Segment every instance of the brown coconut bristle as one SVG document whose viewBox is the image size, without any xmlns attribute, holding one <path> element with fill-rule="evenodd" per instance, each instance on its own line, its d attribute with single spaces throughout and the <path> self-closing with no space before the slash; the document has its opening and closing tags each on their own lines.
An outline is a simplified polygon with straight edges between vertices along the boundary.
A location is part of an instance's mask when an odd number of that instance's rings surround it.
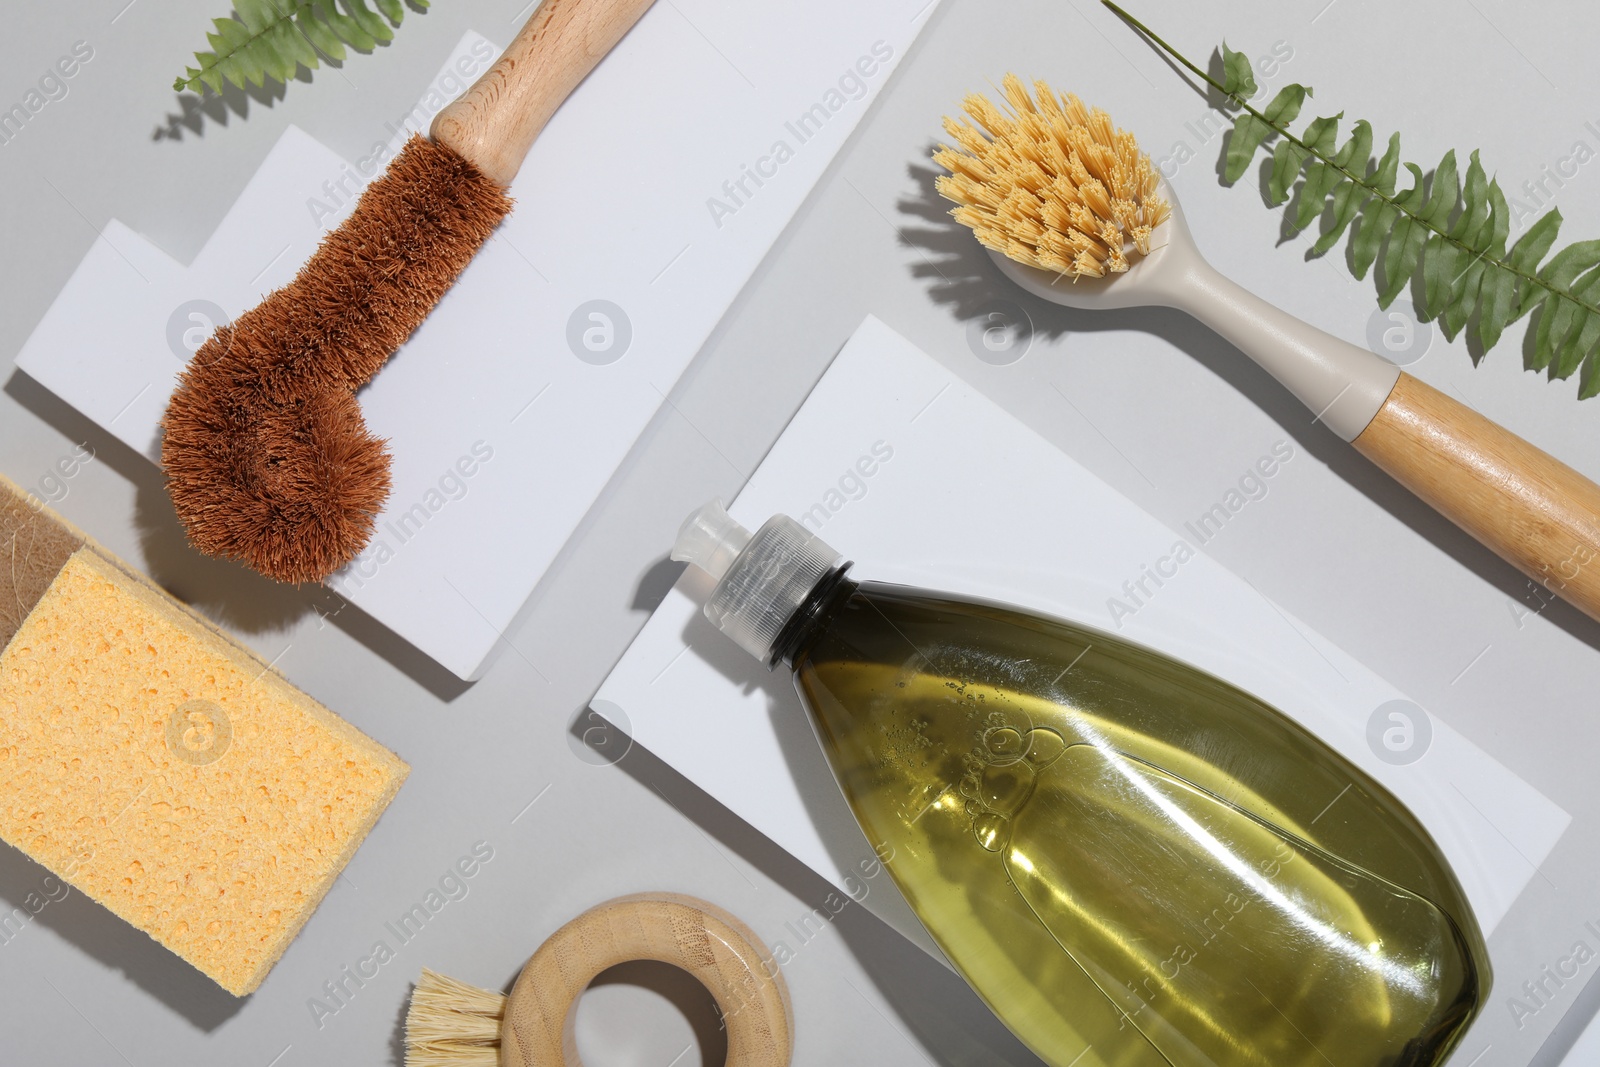
<svg viewBox="0 0 1600 1067">
<path fill-rule="evenodd" d="M 1035 82 L 1035 99 L 1015 74 L 1008 74 L 1002 83 L 1009 111 L 974 93 L 962 102 L 971 122 L 945 117 L 944 128 L 960 147 L 941 145 L 932 158 L 951 174 L 937 178 L 938 192 L 959 205 L 950 214 L 973 231 L 982 244 L 1022 263 L 1072 277 L 1099 277 L 1129 269 L 1128 253 L 1149 254 L 1152 230 L 1170 215 L 1170 204 L 1157 194 L 1158 174 L 1132 134 L 1114 127 L 1106 111 L 1087 108 L 1074 94 L 1056 95 L 1044 81 Z"/>
<path fill-rule="evenodd" d="M 354 558 L 367 543 L 390 487 L 388 450 L 365 426 L 354 395 L 418 326 L 512 207 L 504 191 L 453 150 L 414 135 L 383 175 L 370 185 L 347 220 L 326 237 L 292 282 L 204 342 L 183 373 L 163 420 L 162 463 L 175 509 L 193 544 L 207 555 L 238 559 L 271 578 L 294 583 L 323 579 Z"/>
</svg>

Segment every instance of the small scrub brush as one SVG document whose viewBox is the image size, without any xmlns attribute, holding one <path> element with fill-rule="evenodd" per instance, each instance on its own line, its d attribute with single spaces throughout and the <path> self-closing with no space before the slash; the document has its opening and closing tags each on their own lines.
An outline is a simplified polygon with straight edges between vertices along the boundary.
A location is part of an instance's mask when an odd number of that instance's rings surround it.
<svg viewBox="0 0 1600 1067">
<path fill-rule="evenodd" d="M 1402 484 L 1529 577 L 1600 620 L 1600 485 L 1377 355 L 1303 323 L 1225 278 L 1204 260 L 1187 228 L 1179 204 L 1130 133 L 1115 129 L 1108 115 L 1036 82 L 1033 97 L 1013 74 L 1004 79 L 1005 108 L 977 95 L 963 105 L 976 124 L 946 118 L 944 127 L 959 147 L 941 146 L 932 158 L 950 173 L 937 181 L 938 192 L 958 204 L 950 214 L 974 232 L 1005 274 L 1033 295 L 1082 310 L 1163 306 L 1184 310 L 1231 342 L 1285 385 L 1327 426 Z"/>
<path fill-rule="evenodd" d="M 355 394 L 416 329 L 512 207 L 506 192 L 534 140 L 563 101 L 654 0 L 545 0 L 501 57 L 464 95 L 437 114 L 429 138 L 414 137 L 290 283 L 208 339 L 184 371 L 163 420 L 162 462 L 173 504 L 192 543 L 204 553 L 239 560 L 271 578 L 294 583 L 323 579 L 354 558 L 369 540 L 390 487 L 388 452 L 362 421 Z"/>
<path fill-rule="evenodd" d="M 504 994 L 482 989 L 424 967 L 415 985 L 406 1018 L 407 1067 L 500 1067 L 501 1030 L 507 998 Z"/>
<path fill-rule="evenodd" d="M 770 952 L 744 923 L 717 906 L 690 896 L 657 892 L 621 897 L 602 903 L 574 918 L 549 938 L 527 962 L 508 996 L 484 990 L 424 968 L 415 986 L 405 1021 L 406 1067 L 555 1067 L 580 1065 L 574 1028 L 578 998 L 596 977 L 612 966 L 641 959 L 673 964 L 701 982 L 717 1002 L 727 1036 L 727 1067 L 788 1067 L 792 1056 L 792 1012 L 785 982 Z"/>
</svg>

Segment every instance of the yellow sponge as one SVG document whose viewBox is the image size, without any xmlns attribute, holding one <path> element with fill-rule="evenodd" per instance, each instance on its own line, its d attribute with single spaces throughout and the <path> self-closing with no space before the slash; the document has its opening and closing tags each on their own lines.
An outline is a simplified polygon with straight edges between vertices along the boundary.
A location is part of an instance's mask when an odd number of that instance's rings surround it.
<svg viewBox="0 0 1600 1067">
<path fill-rule="evenodd" d="M 72 552 L 0 653 L 0 836 L 239 996 L 254 991 L 307 919 L 409 773 L 405 763 L 284 681 L 254 656 L 100 554 L 91 543 Z"/>
</svg>

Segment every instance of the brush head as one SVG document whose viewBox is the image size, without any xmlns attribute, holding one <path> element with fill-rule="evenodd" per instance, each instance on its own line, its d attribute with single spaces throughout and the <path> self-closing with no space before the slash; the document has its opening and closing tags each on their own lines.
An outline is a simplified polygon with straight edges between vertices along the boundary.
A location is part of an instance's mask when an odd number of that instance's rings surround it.
<svg viewBox="0 0 1600 1067">
<path fill-rule="evenodd" d="M 420 324 L 512 206 L 503 189 L 450 149 L 414 136 L 381 176 L 370 185 L 347 220 L 326 237 L 292 282 L 207 340 L 185 369 L 163 420 L 162 464 L 176 511 L 193 545 L 208 555 L 238 559 L 271 578 L 292 583 L 321 580 L 352 560 L 368 541 L 390 488 L 389 457 L 384 442 L 367 431 L 354 395 Z"/>
<path fill-rule="evenodd" d="M 1170 204 L 1158 193 L 1159 175 L 1131 133 L 1115 128 L 1106 111 L 1088 108 L 1073 94 L 1058 95 L 1043 81 L 1034 82 L 1034 97 L 1013 73 L 1003 80 L 1006 108 L 976 93 L 962 101 L 970 121 L 945 117 L 944 128 L 960 147 L 941 145 L 932 158 L 950 174 L 937 179 L 938 192 L 959 205 L 950 214 L 971 229 L 983 245 L 1025 265 L 1069 277 L 1101 277 L 1129 270 L 1129 254 L 1149 255 L 1153 230 L 1171 215 Z"/>
<path fill-rule="evenodd" d="M 405 1021 L 405 1067 L 498 1067 L 501 1063 L 501 1033 L 507 997 L 502 994 L 479 988 L 424 968 L 414 987 Z"/>
</svg>

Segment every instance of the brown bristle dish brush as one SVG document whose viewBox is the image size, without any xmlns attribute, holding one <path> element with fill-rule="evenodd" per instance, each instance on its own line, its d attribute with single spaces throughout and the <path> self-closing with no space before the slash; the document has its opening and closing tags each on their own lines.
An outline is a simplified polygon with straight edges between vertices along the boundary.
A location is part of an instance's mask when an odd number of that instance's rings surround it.
<svg viewBox="0 0 1600 1067">
<path fill-rule="evenodd" d="M 293 583 L 322 580 L 350 561 L 367 545 L 390 489 L 389 454 L 361 417 L 355 394 L 420 324 L 513 206 L 506 191 L 537 135 L 566 98 L 654 0 L 545 0 L 500 58 L 466 93 L 435 116 L 428 139 L 416 135 L 364 193 L 351 215 L 323 241 L 292 282 L 211 336 L 190 361 L 164 414 L 161 461 L 174 507 L 193 545 L 208 555 L 237 559 L 270 578 Z"/>
<path fill-rule="evenodd" d="M 1224 277 L 1202 258 L 1174 195 L 1130 133 L 1115 128 L 1107 114 L 1037 82 L 1032 95 L 1016 75 L 1006 76 L 1002 106 L 974 94 L 963 102 L 970 121 L 945 118 L 945 129 L 958 146 L 940 146 L 932 158 L 950 173 L 937 179 L 938 192 L 957 204 L 951 214 L 989 248 L 999 269 L 1026 291 L 1054 303 L 1085 310 L 1161 306 L 1184 310 L 1236 346 L 1295 394 L 1322 423 L 1430 505 L 1535 581 L 1600 620 L 1600 486 L 1471 409 L 1406 373 L 1386 359 L 1302 322 Z"/>
</svg>

